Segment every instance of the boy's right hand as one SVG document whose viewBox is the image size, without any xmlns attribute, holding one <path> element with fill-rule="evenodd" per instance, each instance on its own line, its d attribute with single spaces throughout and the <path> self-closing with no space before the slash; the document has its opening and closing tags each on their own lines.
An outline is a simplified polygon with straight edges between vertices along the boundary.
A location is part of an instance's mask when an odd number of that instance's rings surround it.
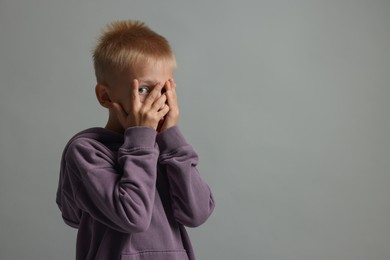
<svg viewBox="0 0 390 260">
<path fill-rule="evenodd" d="M 165 84 L 157 84 L 153 89 L 148 95 L 143 102 L 140 101 L 139 92 L 139 83 L 137 79 L 133 79 L 132 92 L 130 99 L 130 111 L 125 111 L 119 103 L 113 102 L 113 106 L 116 112 L 119 121 L 123 128 L 126 129 L 133 126 L 143 126 L 152 128 L 156 130 L 159 122 L 169 111 L 169 106 L 165 104 L 166 100 L 166 96 L 161 94 L 161 91 Z"/>
</svg>

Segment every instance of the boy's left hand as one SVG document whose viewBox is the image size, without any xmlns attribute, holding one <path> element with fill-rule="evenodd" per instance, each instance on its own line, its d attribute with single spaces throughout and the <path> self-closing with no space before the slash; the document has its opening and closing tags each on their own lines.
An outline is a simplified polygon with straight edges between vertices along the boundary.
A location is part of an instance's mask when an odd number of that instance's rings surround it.
<svg viewBox="0 0 390 260">
<path fill-rule="evenodd" d="M 159 133 L 169 128 L 178 124 L 179 116 L 179 111 L 177 98 L 176 91 L 176 85 L 173 79 L 169 79 L 165 84 L 164 89 L 165 87 L 166 91 L 164 94 L 167 98 L 167 104 L 170 108 L 169 111 L 164 118 L 159 124 L 157 130 Z"/>
</svg>

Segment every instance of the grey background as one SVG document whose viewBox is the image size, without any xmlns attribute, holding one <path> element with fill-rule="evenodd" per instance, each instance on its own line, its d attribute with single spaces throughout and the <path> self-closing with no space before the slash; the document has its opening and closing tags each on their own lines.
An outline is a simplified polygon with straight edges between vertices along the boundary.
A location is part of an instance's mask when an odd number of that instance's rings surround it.
<svg viewBox="0 0 390 260">
<path fill-rule="evenodd" d="M 73 259 L 76 231 L 62 223 L 55 201 L 60 155 L 68 139 L 75 133 L 87 127 L 104 125 L 108 113 L 94 100 L 94 79 L 90 53 L 101 28 L 108 22 L 118 19 L 140 19 L 169 39 L 177 57 L 179 67 L 174 75 L 178 85 L 182 131 L 200 154 L 201 161 L 199 168 L 213 190 L 217 204 L 215 212 L 205 225 L 189 231 L 199 259 L 216 259 L 390 260 L 390 100 L 390 0 L 360 0 L 184 1 L 120 1 L 0 0 L 0 145 L 1 149 L 0 166 L 0 259 Z"/>
</svg>

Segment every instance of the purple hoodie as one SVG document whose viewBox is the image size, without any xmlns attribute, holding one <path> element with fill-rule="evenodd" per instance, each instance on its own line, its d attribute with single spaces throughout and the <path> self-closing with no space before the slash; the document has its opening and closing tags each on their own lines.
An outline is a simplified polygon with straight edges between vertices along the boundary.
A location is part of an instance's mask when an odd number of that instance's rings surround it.
<svg viewBox="0 0 390 260">
<path fill-rule="evenodd" d="M 195 227 L 205 222 L 214 209 L 214 202 L 210 189 L 197 170 L 198 157 L 194 150 L 185 140 L 178 127 L 174 126 L 159 134 L 153 129 L 145 127 L 133 127 L 126 129 L 124 135 L 102 128 L 90 128 L 75 135 L 67 144 L 63 153 L 56 201 L 66 224 L 78 229 L 76 255 L 77 260 L 91 259 L 102 260 L 191 260 L 195 258 L 190 241 L 184 226 Z"/>
</svg>

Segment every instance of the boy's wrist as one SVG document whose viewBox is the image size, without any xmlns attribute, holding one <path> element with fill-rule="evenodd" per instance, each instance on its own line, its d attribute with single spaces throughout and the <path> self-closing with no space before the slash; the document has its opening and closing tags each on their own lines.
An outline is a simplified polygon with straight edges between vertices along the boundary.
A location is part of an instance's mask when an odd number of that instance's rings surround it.
<svg viewBox="0 0 390 260">
<path fill-rule="evenodd" d="M 182 133 L 177 125 L 175 125 L 159 133 L 156 138 L 156 141 L 159 147 L 161 155 L 163 153 L 168 153 L 180 147 L 184 146 L 188 144 Z"/>
<path fill-rule="evenodd" d="M 152 148 L 155 146 L 157 133 L 155 129 L 149 127 L 141 126 L 133 126 L 126 129 L 125 128 L 124 137 L 124 142 L 122 146 L 122 148 L 128 149 L 135 148 Z"/>
</svg>

